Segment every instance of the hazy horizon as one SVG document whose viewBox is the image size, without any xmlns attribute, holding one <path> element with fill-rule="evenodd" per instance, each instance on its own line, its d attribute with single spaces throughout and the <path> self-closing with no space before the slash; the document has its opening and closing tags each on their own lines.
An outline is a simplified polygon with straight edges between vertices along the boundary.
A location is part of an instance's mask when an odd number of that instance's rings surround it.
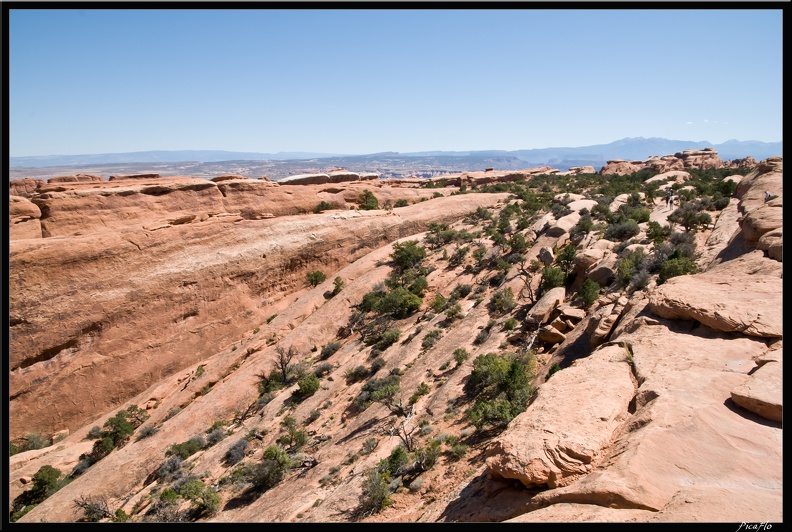
<svg viewBox="0 0 792 532">
<path fill-rule="evenodd" d="M 393 9 L 30 9 L 9 7 L 9 157 L 104 154 L 161 151 L 303 152 L 344 155 L 395 152 L 522 150 L 607 144 L 625 138 L 663 138 L 720 144 L 728 140 L 782 142 L 782 9 Z"/>
</svg>

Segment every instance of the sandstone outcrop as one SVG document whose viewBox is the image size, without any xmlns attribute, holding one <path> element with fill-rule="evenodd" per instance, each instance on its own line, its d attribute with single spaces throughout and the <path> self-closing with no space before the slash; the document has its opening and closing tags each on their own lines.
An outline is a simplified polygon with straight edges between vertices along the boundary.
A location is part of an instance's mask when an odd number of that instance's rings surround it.
<svg viewBox="0 0 792 532">
<path fill-rule="evenodd" d="M 45 180 L 39 179 L 31 178 L 27 178 L 19 179 L 10 181 L 10 196 L 17 196 L 29 198 L 35 193 L 39 186 L 46 184 Z"/>
<path fill-rule="evenodd" d="M 550 489 L 563 486 L 592 471 L 626 415 L 627 407 L 635 394 L 630 368 L 622 346 L 608 346 L 558 372 L 540 387 L 535 400 L 486 451 L 487 465 L 491 476 L 517 479 L 527 486 L 547 485 Z M 595 401 L 579 395 L 593 379 L 600 387 Z"/>
<path fill-rule="evenodd" d="M 621 159 L 608 160 L 599 173 L 603 175 L 609 175 L 618 174 L 625 175 L 645 169 L 650 169 L 660 173 L 681 171 L 691 168 L 701 169 L 722 168 L 726 166 L 712 147 L 701 150 L 692 149 L 661 157 L 651 157 L 642 161 L 628 161 Z"/>
<path fill-rule="evenodd" d="M 41 213 L 40 208 L 23 196 L 10 196 L 9 201 L 9 239 L 14 240 L 32 238 L 41 238 L 42 234 L 40 221 Z"/>
</svg>

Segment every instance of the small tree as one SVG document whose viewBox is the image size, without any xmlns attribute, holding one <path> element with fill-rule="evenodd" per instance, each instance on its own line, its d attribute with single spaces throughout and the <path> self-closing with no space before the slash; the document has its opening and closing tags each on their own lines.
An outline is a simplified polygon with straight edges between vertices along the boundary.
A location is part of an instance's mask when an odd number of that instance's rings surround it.
<svg viewBox="0 0 792 532">
<path fill-rule="evenodd" d="M 540 284 L 540 295 L 542 295 L 553 288 L 564 286 L 566 277 L 566 274 L 559 268 L 547 266 L 542 271 L 542 276 Z"/>
<path fill-rule="evenodd" d="M 291 366 L 291 361 L 297 353 L 297 351 L 292 345 L 287 349 L 277 345 L 276 349 L 277 357 L 275 361 L 275 365 L 280 374 L 283 383 L 289 383 L 289 370 Z"/>
<path fill-rule="evenodd" d="M 44 465 L 32 476 L 33 486 L 31 489 L 31 497 L 34 502 L 40 502 L 47 498 L 56 487 L 61 471 L 49 465 Z"/>
<path fill-rule="evenodd" d="M 317 376 L 313 373 L 308 373 L 300 378 L 298 382 L 299 389 L 298 387 L 297 395 L 301 398 L 306 398 L 314 394 L 320 388 L 320 382 Z"/>
<path fill-rule="evenodd" d="M 344 287 L 344 282 L 342 278 L 338 276 L 336 276 L 333 282 L 334 286 L 334 288 L 332 292 L 332 295 L 337 295 Z"/>
<path fill-rule="evenodd" d="M 311 287 L 315 287 L 320 284 L 326 280 L 326 275 L 322 272 L 317 270 L 317 271 L 310 272 L 306 274 L 306 278 L 307 284 L 311 286 Z"/>
<path fill-rule="evenodd" d="M 585 308 L 589 308 L 599 297 L 599 291 L 600 287 L 599 284 L 589 279 L 586 279 L 579 289 L 578 294 L 581 298 Z"/>
<path fill-rule="evenodd" d="M 379 208 L 379 204 L 377 199 L 372 192 L 368 190 L 364 190 L 359 199 L 360 209 L 365 210 L 375 210 Z"/>
</svg>

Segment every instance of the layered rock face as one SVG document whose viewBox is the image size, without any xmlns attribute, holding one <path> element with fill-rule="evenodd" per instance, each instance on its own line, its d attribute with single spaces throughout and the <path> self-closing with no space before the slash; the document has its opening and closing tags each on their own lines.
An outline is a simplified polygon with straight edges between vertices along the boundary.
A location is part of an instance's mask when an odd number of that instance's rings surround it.
<svg viewBox="0 0 792 532">
<path fill-rule="evenodd" d="M 318 269 L 333 271 L 398 238 L 425 230 L 429 224 L 453 220 L 480 206 L 492 206 L 504 196 L 472 194 L 450 198 L 437 211 L 428 203 L 401 208 L 391 214 L 381 211 L 350 211 L 266 220 L 245 220 L 239 215 L 197 216 L 186 210 L 171 212 L 170 223 L 154 222 L 138 228 L 98 231 L 78 236 L 11 241 L 9 270 L 11 434 L 66 428 L 72 430 L 103 409 L 119 403 L 167 375 L 199 361 L 273 314 L 279 300 L 303 286 L 306 272 Z M 218 204 L 224 198 L 214 183 L 177 180 L 173 185 L 159 184 L 152 186 L 179 194 L 182 200 L 193 199 L 196 205 L 216 194 Z M 77 231 L 77 215 L 72 223 L 59 225 Z M 107 211 L 118 217 L 120 208 Z M 129 200 L 146 194 L 126 195 Z"/>
</svg>

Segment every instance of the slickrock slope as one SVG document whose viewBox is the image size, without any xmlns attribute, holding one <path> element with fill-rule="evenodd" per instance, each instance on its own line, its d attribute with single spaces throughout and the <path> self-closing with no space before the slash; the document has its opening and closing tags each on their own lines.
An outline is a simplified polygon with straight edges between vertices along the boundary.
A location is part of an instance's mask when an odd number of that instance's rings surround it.
<svg viewBox="0 0 792 532">
<path fill-rule="evenodd" d="M 306 272 L 318 269 L 333 271 L 398 238 L 424 230 L 431 224 L 455 220 L 480 206 L 494 206 L 504 195 L 468 195 L 450 197 L 435 209 L 430 202 L 387 211 L 351 211 L 267 220 L 244 220 L 237 216 L 216 216 L 204 220 L 120 231 L 106 231 L 80 236 L 11 241 L 10 248 L 10 433 L 78 428 L 91 414 L 124 401 L 162 378 L 202 360 L 215 351 L 215 346 L 228 344 L 276 312 L 279 299 L 303 286 Z"/>
<path fill-rule="evenodd" d="M 272 190 L 286 189 L 337 205 L 350 203 L 368 186 L 382 201 L 436 190 L 353 182 L 278 187 L 230 177 L 192 194 L 197 206 L 204 191 L 223 207 L 215 213 L 183 220 L 162 207 L 151 221 L 76 235 L 11 241 L 11 424 L 16 434 L 69 428 L 68 436 L 50 447 L 11 456 L 9 485 L 12 502 L 29 487 L 32 476 L 45 464 L 69 473 L 94 444 L 88 432 L 131 404 L 140 406 L 150 416 L 127 444 L 111 452 L 19 519 L 23 522 L 74 522 L 84 517 L 74 500 L 100 500 L 140 521 L 174 518 L 219 522 L 782 522 L 782 261 L 760 239 L 772 234 L 776 251 L 783 243 L 776 215 L 758 216 L 782 201 L 782 161 L 772 157 L 742 179 L 728 206 L 713 214 L 714 226 L 696 234 L 698 272 L 649 282 L 641 289 L 619 287 L 619 259 L 630 249 L 654 250 L 643 224 L 634 242 L 607 241 L 596 230 L 572 237 L 581 213 L 564 214 L 565 194 L 556 195 L 554 208 L 510 225 L 509 240 L 497 245 L 486 233 L 516 201 L 506 193 L 449 195 L 388 212 L 339 210 L 300 216 L 277 214 L 266 203 Z M 473 406 L 469 385 L 480 356 L 509 351 L 532 356 L 536 394 L 502 432 L 475 428 L 466 412 Z M 388 278 L 395 244 L 413 240 L 425 243 L 428 288 L 418 311 L 362 325 L 358 303 Z M 442 443 L 431 467 L 413 455 L 389 486 L 391 504 L 367 515 L 361 510 L 370 472 L 407 440 L 427 454 L 432 439 Z M 302 398 L 298 382 L 264 396 L 258 387 L 290 346 L 309 373 L 324 366 L 316 392 Z M 160 494 L 180 486 L 178 479 L 199 479 L 221 499 L 212 515 L 189 514 L 190 502 L 179 498 L 182 514 L 163 513 Z M 296 463 L 272 489 L 251 489 L 244 470 L 265 463 L 266 448 L 282 445 Z M 568 284 L 539 293 L 543 262 L 556 266 L 568 242 L 577 242 Z M 359 406 L 371 383 L 397 375 L 404 413 L 385 401 Z M 221 425 L 219 440 L 188 456 L 169 478 L 166 452 L 200 434 L 206 440 Z M 576 292 L 587 278 L 600 284 L 599 296 L 587 309 Z M 385 347 L 364 328 L 399 330 L 398 341 Z M 306 272 L 319 269 L 328 277 L 313 289 L 303 286 Z M 470 240 L 436 243 L 441 232 L 468 231 Z M 670 209 L 656 200 L 650 219 L 665 225 Z M 306 432 L 302 446 L 288 440 L 289 419 Z M 510 288 L 515 305 L 505 312 L 494 303 Z M 247 446 L 236 466 L 227 458 L 243 437 Z M 705 165 L 712 153 L 688 153 L 685 162 Z M 526 245 L 512 264 L 503 260 L 518 243 L 521 234 Z M 460 304 L 452 316 L 436 294 Z M 569 196 L 582 210 L 594 198 Z M 616 197 L 605 209 L 612 212 L 629 199 Z M 334 277 L 344 280 L 343 288 L 333 296 Z M 779 198 L 764 202 L 765 189 Z M 82 192 L 89 183 L 69 183 Z"/>
</svg>

